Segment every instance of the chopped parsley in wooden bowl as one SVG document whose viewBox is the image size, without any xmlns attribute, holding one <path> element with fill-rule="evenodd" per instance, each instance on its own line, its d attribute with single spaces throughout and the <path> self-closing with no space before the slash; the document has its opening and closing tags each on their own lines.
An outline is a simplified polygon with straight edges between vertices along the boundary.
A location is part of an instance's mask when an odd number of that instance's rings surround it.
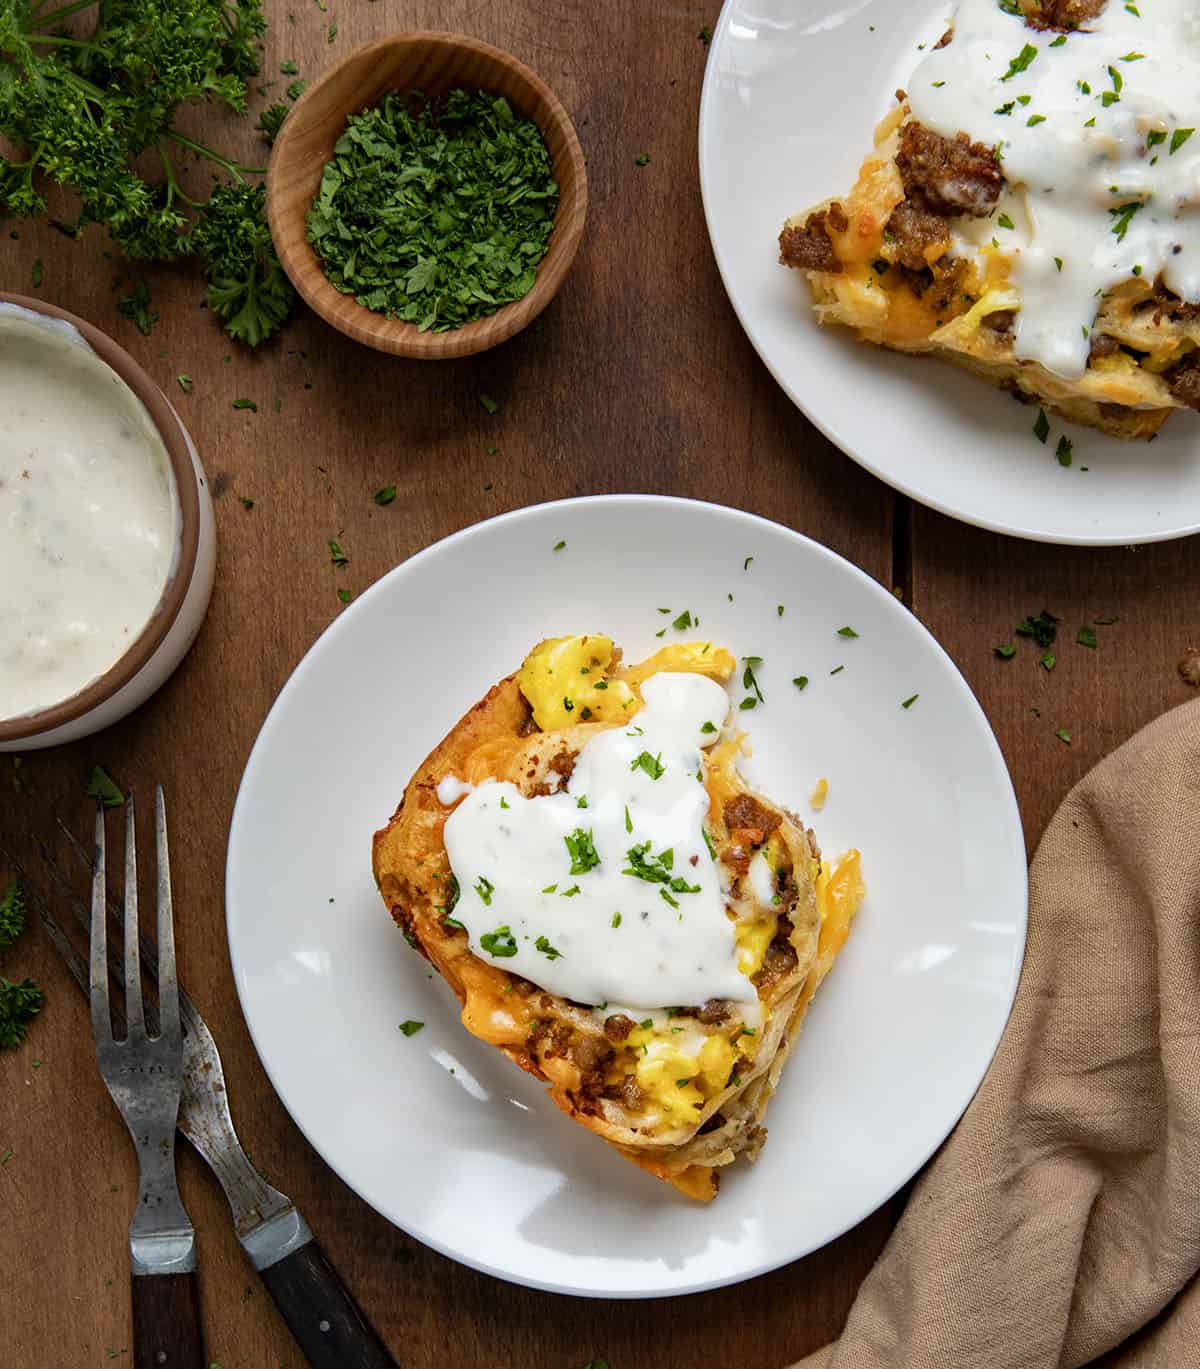
<svg viewBox="0 0 1200 1369">
<path fill-rule="evenodd" d="M 298 291 L 323 319 L 356 340 L 395 355 L 431 359 L 470 355 L 502 342 L 527 325 L 550 301 L 572 263 L 584 227 L 587 193 L 583 156 L 570 119 L 548 86 L 516 59 L 474 38 L 441 33 L 403 33 L 357 48 L 309 88 L 294 108 L 275 143 L 268 179 L 267 212 L 279 258 Z"/>
</svg>

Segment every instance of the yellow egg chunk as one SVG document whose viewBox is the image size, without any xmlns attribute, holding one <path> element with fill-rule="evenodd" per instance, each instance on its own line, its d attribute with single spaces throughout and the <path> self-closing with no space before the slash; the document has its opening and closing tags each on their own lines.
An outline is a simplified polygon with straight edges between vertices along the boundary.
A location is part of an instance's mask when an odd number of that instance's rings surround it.
<svg viewBox="0 0 1200 1369">
<path fill-rule="evenodd" d="M 698 1058 L 700 1087 L 706 1096 L 712 1096 L 726 1087 L 734 1066 L 736 1055 L 732 1044 L 724 1036 L 712 1036 L 707 1039 L 700 1051 Z"/>
<path fill-rule="evenodd" d="M 608 637 L 592 634 L 545 640 L 532 650 L 524 661 L 517 678 L 519 688 L 532 707 L 534 720 L 542 730 L 558 729 L 583 722 L 617 723 L 633 715 L 640 703 L 630 686 L 620 679 L 606 680 L 605 673 L 613 658 L 613 641 Z"/>
<path fill-rule="evenodd" d="M 696 1110 L 703 1106 L 704 1096 L 691 1081 L 702 1071 L 697 1060 L 680 1049 L 669 1040 L 656 1037 L 651 1029 L 638 1029 L 628 1037 L 642 1051 L 636 1067 L 638 1085 L 665 1117 L 685 1123 L 694 1121 Z"/>
<path fill-rule="evenodd" d="M 737 944 L 737 967 L 739 972 L 750 979 L 762 966 L 766 951 L 776 934 L 778 927 L 778 916 L 772 913 L 757 918 L 739 921 L 735 928 L 735 937 Z"/>
</svg>

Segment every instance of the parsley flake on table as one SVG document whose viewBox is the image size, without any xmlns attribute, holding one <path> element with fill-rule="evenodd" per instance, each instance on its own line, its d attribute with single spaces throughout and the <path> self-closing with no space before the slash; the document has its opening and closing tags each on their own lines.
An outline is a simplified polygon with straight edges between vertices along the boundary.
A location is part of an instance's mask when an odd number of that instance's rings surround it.
<svg viewBox="0 0 1200 1369">
<path fill-rule="evenodd" d="M 337 597 L 342 604 L 349 604 L 354 598 L 353 592 L 347 589 L 339 588 L 337 591 Z"/>
<path fill-rule="evenodd" d="M 144 280 L 138 279 L 129 295 L 122 296 L 118 301 L 118 310 L 121 315 L 131 320 L 144 337 L 150 335 L 154 324 L 159 318 L 159 314 L 150 308 L 150 297 L 149 290 Z"/>
<path fill-rule="evenodd" d="M 381 507 L 389 505 L 395 500 L 397 493 L 397 486 L 393 484 L 382 487 L 374 493 L 372 497 L 374 502 Z"/>
<path fill-rule="evenodd" d="M 1012 659 L 1016 653 L 1016 646 L 1010 643 L 1006 643 L 998 645 L 993 648 L 994 654 L 1001 659 L 1006 660 Z"/>
<path fill-rule="evenodd" d="M 179 387 L 183 393 L 187 394 L 191 392 L 193 385 L 192 377 L 185 373 L 176 376 Z"/>
<path fill-rule="evenodd" d="M 1055 731 L 1055 736 L 1066 745 L 1070 745 L 1072 741 L 1071 735 L 1066 729 L 1060 728 Z"/>
<path fill-rule="evenodd" d="M 92 769 L 84 789 L 85 795 L 99 799 L 105 807 L 119 807 L 125 803 L 125 796 L 123 792 L 103 767 L 96 765 Z"/>
<path fill-rule="evenodd" d="M 1076 640 L 1078 644 L 1091 649 L 1096 649 L 1098 644 L 1097 636 L 1093 628 L 1088 626 L 1083 626 L 1078 631 Z"/>
<path fill-rule="evenodd" d="M 232 401 L 232 408 L 236 410 L 245 410 L 257 413 L 258 407 L 256 402 L 248 398 L 239 398 Z"/>
<path fill-rule="evenodd" d="M 349 563 L 349 560 L 337 539 L 328 539 L 328 546 L 332 563 L 339 568 L 343 567 Z"/>
<path fill-rule="evenodd" d="M 457 89 L 436 100 L 387 94 L 378 106 L 350 116 L 325 169 L 307 218 L 308 236 L 332 285 L 367 308 L 413 324 L 421 331 L 444 332 L 485 316 L 529 293 L 548 245 L 559 195 L 540 129 L 530 120 L 517 116 L 504 98 Z"/>
<path fill-rule="evenodd" d="M 1039 647 L 1046 648 L 1052 645 L 1056 637 L 1058 619 L 1044 608 L 1039 614 L 1030 616 L 1017 625 L 1015 630 L 1018 635 L 1032 638 Z"/>
</svg>

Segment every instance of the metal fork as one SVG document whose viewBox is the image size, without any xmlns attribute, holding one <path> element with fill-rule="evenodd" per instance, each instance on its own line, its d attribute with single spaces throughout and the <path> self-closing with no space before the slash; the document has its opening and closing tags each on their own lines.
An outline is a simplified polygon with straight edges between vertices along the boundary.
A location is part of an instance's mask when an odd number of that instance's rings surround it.
<svg viewBox="0 0 1200 1369">
<path fill-rule="evenodd" d="M 139 1159 L 138 1203 L 130 1228 L 134 1354 L 137 1367 L 163 1366 L 173 1369 L 203 1369 L 206 1362 L 200 1320 L 194 1232 L 179 1196 L 175 1168 L 175 1133 L 182 1086 L 182 1038 L 176 973 L 167 835 L 162 789 L 156 786 L 157 923 L 159 1007 L 159 1035 L 151 1037 L 147 1031 L 142 999 L 134 800 L 131 794 L 125 804 L 124 952 L 124 1038 L 118 1041 L 113 1034 L 109 988 L 104 804 L 97 805 L 92 886 L 89 982 L 92 1020 L 101 1075 L 128 1128 Z"/>
<path fill-rule="evenodd" d="M 220 1056 L 213 1036 L 187 993 L 176 983 L 183 1034 L 182 1096 L 177 1124 L 217 1177 L 227 1197 L 240 1243 L 314 1369 L 396 1369 L 395 1362 L 322 1251 L 306 1221 L 289 1198 L 269 1184 L 250 1163 L 234 1131 Z M 44 927 L 81 989 L 88 993 L 88 969 L 27 878 L 27 894 L 38 909 Z M 41 860 L 57 891 L 86 930 L 90 914 L 45 844 L 36 837 Z M 81 867 L 91 868 L 90 857 L 68 827 L 58 819 L 59 829 Z M 156 956 L 147 938 L 141 944 L 143 969 L 154 982 Z M 0 846 L 0 854 L 18 875 L 25 876 L 14 855 Z M 119 978 L 124 966 L 110 952 L 110 971 Z"/>
</svg>

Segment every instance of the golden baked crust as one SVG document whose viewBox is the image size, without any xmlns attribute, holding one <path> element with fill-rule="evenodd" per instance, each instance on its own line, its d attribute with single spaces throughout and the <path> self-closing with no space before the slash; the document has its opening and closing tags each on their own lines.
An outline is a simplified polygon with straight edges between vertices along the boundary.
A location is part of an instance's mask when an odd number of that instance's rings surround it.
<svg viewBox="0 0 1200 1369">
<path fill-rule="evenodd" d="M 1133 276 L 1105 296 L 1092 329 L 1092 356 L 1082 378 L 1071 382 L 1014 355 L 1011 320 L 1021 298 L 1008 279 L 1009 261 L 1001 250 L 985 253 L 985 265 L 955 255 L 949 237 L 919 228 L 898 236 L 929 208 L 907 189 L 901 170 L 903 140 L 920 130 L 904 100 L 877 126 L 874 153 L 865 160 L 851 193 L 790 218 L 781 235 L 782 261 L 806 272 L 819 322 L 851 327 L 862 341 L 902 352 L 939 358 L 1041 405 L 1065 419 L 1126 439 L 1152 437 L 1175 409 L 1198 406 L 1200 386 L 1194 355 L 1200 346 L 1200 310 L 1171 295 L 1160 283 Z M 965 134 L 958 145 L 943 139 L 954 152 L 966 152 Z M 955 216 L 936 206 L 943 223 Z"/>
<path fill-rule="evenodd" d="M 474 784 L 488 778 L 511 781 L 527 796 L 554 791 L 587 740 L 610 723 L 581 723 L 544 732 L 537 728 L 515 674 L 495 685 L 419 766 L 389 824 L 373 837 L 373 869 L 382 898 L 411 945 L 429 959 L 461 1000 L 463 1026 L 546 1084 L 556 1105 L 632 1161 L 692 1197 L 707 1200 L 717 1192 L 716 1169 L 744 1152 L 753 1158 L 766 1136 L 760 1122 L 808 1003 L 845 941 L 862 892 L 855 852 L 835 872 L 823 867 L 811 834 L 792 816 L 746 788 L 735 766 L 741 738 L 718 741 L 706 763 L 710 835 L 719 858 L 735 876 L 744 875 L 754 848 L 770 840 L 785 900 L 753 980 L 763 1009 L 763 1024 L 751 1035 L 715 1004 L 673 1007 L 673 1022 L 728 1043 L 718 1048 L 734 1064 L 725 1085 L 711 1089 L 686 1123 L 668 1115 L 647 1121 L 637 1077 L 634 1024 L 568 1002 L 472 953 L 466 932 L 452 921 L 457 894 L 444 845 L 443 830 L 451 809 L 438 801 L 437 783 L 449 774 Z M 625 679 L 636 692 L 647 669 L 617 670 L 615 662 L 608 679 Z"/>
</svg>

